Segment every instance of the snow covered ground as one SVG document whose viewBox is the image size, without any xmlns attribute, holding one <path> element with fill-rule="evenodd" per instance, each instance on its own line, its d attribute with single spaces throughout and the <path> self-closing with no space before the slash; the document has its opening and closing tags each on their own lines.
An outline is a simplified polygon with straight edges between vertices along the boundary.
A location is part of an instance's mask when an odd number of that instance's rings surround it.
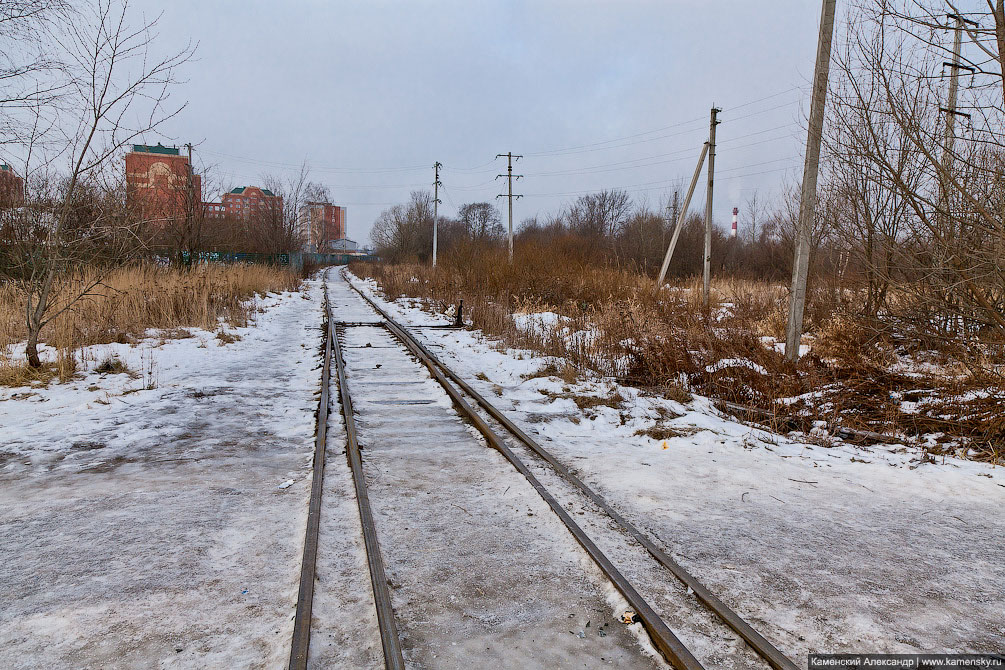
<svg viewBox="0 0 1005 670">
<path fill-rule="evenodd" d="M 489 666 L 501 669 L 605 667 L 662 668 L 638 642 L 633 630 L 614 621 L 614 607 L 607 602 L 607 581 L 529 483 L 455 411 L 448 396 L 421 365 L 382 327 L 347 328 L 344 338 L 348 385 L 352 394 L 371 501 L 405 659 L 410 668 L 457 670 Z"/>
<path fill-rule="evenodd" d="M 136 345 L 105 345 L 85 351 L 85 369 L 74 382 L 0 392 L 0 668 L 275 668 L 284 666 L 289 652 L 310 480 L 320 345 L 320 281 L 311 281 L 302 293 L 266 297 L 252 327 L 229 330 L 238 340 L 195 329 L 189 338 L 161 340 L 155 333 Z M 954 458 L 923 463 L 916 450 L 897 445 L 821 447 L 724 418 L 703 398 L 682 405 L 598 378 L 571 383 L 540 374 L 548 359 L 500 346 L 475 331 L 413 329 L 433 350 L 678 559 L 801 666 L 808 651 L 1001 651 L 1005 646 L 1005 518 L 1005 470 Z M 370 668 L 381 665 L 368 578 L 336 411 L 329 442 L 312 647 L 313 667 Z M 413 641 L 448 633 L 452 603 L 421 601 L 423 563 L 387 561 Z M 395 465 L 413 456 L 384 443 L 369 445 L 368 469 L 382 514 L 409 514 L 409 502 L 394 481 Z M 672 628 L 689 625 L 695 616 L 663 582 L 632 571 L 635 558 L 627 559 L 627 575 L 652 597 Z M 684 639 L 721 659 L 707 667 L 746 667 L 736 641 Z M 336 319 L 377 320 L 351 293 L 333 291 Z M 389 307 L 408 324 L 447 322 L 420 310 L 414 300 L 398 300 Z M 546 548 L 569 540 L 544 511 L 529 518 L 553 531 Z M 399 558 L 412 548 L 406 533 L 383 539 Z M 117 357 L 132 373 L 97 373 L 97 364 Z M 452 501 L 462 507 L 494 500 L 475 491 Z M 360 390 L 361 401 L 380 409 L 379 389 Z M 501 472 L 482 485 L 486 493 L 508 476 Z M 432 625 L 421 616 L 425 608 L 438 618 Z M 520 502 L 536 509 L 541 503 L 532 496 Z M 532 606 L 522 623 L 536 624 Z"/>
<path fill-rule="evenodd" d="M 154 334 L 136 345 L 102 345 L 83 352 L 87 368 L 78 380 L 45 388 L 0 389 L 0 668 L 278 668 L 288 659 L 310 485 L 321 322 L 320 283 L 313 281 L 302 292 L 262 297 L 255 326 L 226 330 L 241 339 L 227 342 L 210 332 L 192 329 L 192 338 L 162 340 Z M 116 357 L 134 373 L 94 373 L 96 365 Z"/>
<path fill-rule="evenodd" d="M 526 351 L 507 349 L 474 331 L 415 330 L 439 356 L 631 519 L 664 542 L 673 555 L 801 666 L 808 652 L 1001 652 L 1005 647 L 1005 517 L 1005 469 L 953 458 L 923 463 L 917 450 L 901 445 L 824 447 L 781 436 L 724 417 L 703 397 L 683 405 L 599 378 L 570 384 L 554 376 L 535 376 L 549 361 Z M 430 323 L 435 319 L 411 299 L 383 303 L 405 323 Z M 624 401 L 580 409 L 576 398 L 616 396 Z M 374 283 L 354 279 L 368 294 L 381 299 Z"/>
</svg>

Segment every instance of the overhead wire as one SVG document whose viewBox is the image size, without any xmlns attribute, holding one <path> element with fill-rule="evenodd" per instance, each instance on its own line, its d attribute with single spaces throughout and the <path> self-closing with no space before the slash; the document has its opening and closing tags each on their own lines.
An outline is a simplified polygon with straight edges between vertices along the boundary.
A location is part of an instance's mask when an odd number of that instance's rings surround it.
<svg viewBox="0 0 1005 670">
<path fill-rule="evenodd" d="M 558 159 L 592 152 L 613 150 L 698 133 L 706 129 L 702 126 L 686 128 L 707 118 L 697 117 L 649 130 L 594 142 L 534 152 L 526 152 L 525 156 L 543 159 Z M 649 168 L 686 160 L 697 150 L 695 146 L 687 146 L 680 149 L 627 160 L 571 168 L 528 173 L 528 177 L 541 178 L 588 175 Z M 202 148 L 199 152 L 248 164 L 275 168 L 298 169 L 305 166 L 315 172 L 342 174 L 376 175 L 415 172 L 429 169 L 428 165 L 373 167 L 355 167 L 311 164 L 308 160 L 299 164 L 246 157 Z M 794 101 L 752 111 L 739 117 L 728 118 L 729 112 L 750 107 L 804 89 L 798 85 L 754 100 L 726 108 L 723 123 L 733 123 L 792 105 Z M 396 184 L 333 184 L 332 188 L 349 190 L 419 188 L 425 183 L 400 183 Z M 795 121 L 721 140 L 716 144 L 728 146 L 737 141 L 791 128 L 800 122 Z M 486 162 L 468 167 L 444 166 L 444 173 L 478 174 L 496 171 L 484 169 L 495 164 L 496 158 Z M 731 146 L 735 150 L 782 140 L 793 136 L 791 132 L 779 136 Z M 675 180 L 669 179 L 617 188 L 625 189 L 654 190 Z M 471 185 L 451 185 L 451 191 L 476 191 L 495 183 L 495 179 Z M 532 197 L 575 195 L 592 192 L 588 190 L 551 193 L 527 194 Z M 789 159 L 781 158 L 719 171 L 725 173 Z M 788 167 L 722 178 L 731 179 L 779 171 Z M 358 206 L 368 205 L 388 205 L 394 203 L 346 203 Z M 665 131 L 679 129 L 675 133 Z M 232 177 L 241 176 L 230 172 Z"/>
<path fill-rule="evenodd" d="M 799 101 L 791 101 L 776 106 L 753 112 L 738 117 L 732 118 L 727 117 L 720 122 L 722 123 L 730 123 L 780 109 L 791 106 Z"/>
<path fill-rule="evenodd" d="M 673 124 L 652 130 L 603 141 L 580 145 L 538 152 L 529 152 L 524 155 L 532 156 L 563 155 L 567 153 L 580 153 L 578 150 L 605 144 L 609 144 L 660 132 L 687 125 L 704 120 L 704 117 L 697 117 L 697 118 Z"/>
<path fill-rule="evenodd" d="M 674 178 L 655 180 L 654 181 L 615 187 L 608 187 L 609 190 L 621 190 L 631 192 L 642 190 L 654 190 L 668 186 L 677 180 Z M 525 197 L 554 197 L 586 194 L 596 192 L 595 189 L 546 193 L 527 193 Z M 743 165 L 720 171 L 727 172 L 745 169 L 778 162 L 782 160 L 790 160 L 794 157 L 786 157 L 786 158 Z M 743 175 L 734 175 L 721 179 L 721 181 L 757 174 L 762 174 L 790 169 L 792 165 Z"/>
<path fill-rule="evenodd" d="M 761 102 L 781 96 L 797 90 L 805 92 L 805 88 L 801 86 L 795 86 L 783 91 L 776 93 L 742 104 L 724 108 L 725 113 L 757 104 Z"/>
</svg>

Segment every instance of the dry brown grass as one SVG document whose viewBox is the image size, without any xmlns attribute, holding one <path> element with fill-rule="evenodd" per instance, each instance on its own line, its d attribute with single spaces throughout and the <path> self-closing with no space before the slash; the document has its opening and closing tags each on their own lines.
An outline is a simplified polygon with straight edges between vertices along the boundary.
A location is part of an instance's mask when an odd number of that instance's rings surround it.
<svg viewBox="0 0 1005 670">
<path fill-rule="evenodd" d="M 46 386 L 55 378 L 60 376 L 59 367 L 55 364 L 47 363 L 39 368 L 32 368 L 25 362 L 11 365 L 0 364 L 0 386 L 16 387 L 39 386 Z"/>
<path fill-rule="evenodd" d="M 565 367 L 554 363 L 537 373 L 573 379 L 579 371 L 590 370 L 638 386 L 656 389 L 686 401 L 690 391 L 766 410 L 779 424 L 808 429 L 816 421 L 879 432 L 902 431 L 910 436 L 932 432 L 933 423 L 901 411 L 902 394 L 918 387 L 932 388 L 929 399 L 956 398 L 922 414 L 943 422 L 943 431 L 962 438 L 981 455 L 993 453 L 985 445 L 1005 442 L 1005 421 L 987 422 L 988 404 L 1003 409 L 1000 397 L 979 407 L 960 399 L 964 390 L 980 387 L 986 380 L 913 377 L 889 371 L 895 352 L 908 350 L 910 337 L 896 337 L 853 315 L 855 295 L 820 286 L 811 291 L 807 307 L 807 331 L 814 350 L 793 366 L 760 339 L 764 336 L 783 337 L 787 315 L 787 288 L 783 285 L 732 279 L 714 281 L 711 308 L 707 315 L 701 303 L 700 280 L 685 281 L 666 289 L 633 272 L 577 259 L 542 245 L 518 249 L 519 265 L 510 267 L 502 250 L 456 258 L 446 254 L 436 270 L 420 264 L 366 264 L 352 267 L 356 274 L 374 278 L 388 297 L 426 298 L 431 309 L 443 311 L 463 298 L 466 312 L 474 326 L 514 347 L 528 348 L 568 362 Z M 518 329 L 511 315 L 551 311 L 566 317 L 554 325 L 532 329 Z M 812 393 L 806 400 L 784 405 L 777 401 Z M 750 364 L 718 366 L 725 359 L 743 360 Z"/>
<path fill-rule="evenodd" d="M 186 328 L 217 329 L 221 322 L 237 327 L 247 325 L 255 306 L 248 301 L 255 295 L 295 289 L 301 282 L 295 275 L 283 269 L 260 265 L 207 265 L 186 271 L 152 265 L 138 265 L 113 271 L 89 294 L 42 329 L 40 341 L 59 350 L 58 376 L 64 380 L 73 374 L 74 351 L 79 347 L 112 342 L 127 343 L 144 336 L 149 329 L 155 329 L 161 338 L 192 337 Z M 10 284 L 0 284 L 0 353 L 26 339 L 23 296 Z M 0 361 L 5 366 L 0 383 L 11 386 L 25 375 L 29 377 L 37 373 L 26 370 L 19 360 Z M 86 286 L 94 279 L 90 271 L 76 278 L 76 286 Z M 71 285 L 60 298 L 64 301 L 75 292 Z"/>
</svg>

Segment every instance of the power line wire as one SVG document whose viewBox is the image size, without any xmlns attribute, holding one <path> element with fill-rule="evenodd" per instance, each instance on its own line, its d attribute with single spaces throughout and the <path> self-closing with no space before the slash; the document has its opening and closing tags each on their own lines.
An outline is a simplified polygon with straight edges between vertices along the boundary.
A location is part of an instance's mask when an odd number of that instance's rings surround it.
<svg viewBox="0 0 1005 670">
<path fill-rule="evenodd" d="M 698 118 L 673 124 L 660 128 L 622 137 L 587 144 L 526 154 L 535 156 L 558 155 L 568 153 L 579 153 L 575 150 L 618 142 L 668 130 L 687 125 L 703 120 L 704 116 Z"/>
<path fill-rule="evenodd" d="M 797 90 L 802 91 L 806 90 L 800 86 L 795 86 L 786 90 L 760 98 L 756 100 L 731 107 L 726 107 L 724 111 L 727 112 L 757 104 L 764 101 L 778 97 Z"/>
</svg>

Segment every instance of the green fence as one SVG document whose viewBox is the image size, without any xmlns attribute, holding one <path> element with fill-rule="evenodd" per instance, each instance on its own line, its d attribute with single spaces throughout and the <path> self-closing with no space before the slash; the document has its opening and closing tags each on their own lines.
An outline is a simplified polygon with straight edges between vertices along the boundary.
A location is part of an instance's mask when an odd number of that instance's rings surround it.
<svg viewBox="0 0 1005 670">
<path fill-rule="evenodd" d="M 331 254 L 307 252 L 296 252 L 290 255 L 295 268 L 302 268 L 304 262 L 309 262 L 319 266 L 334 265 L 346 265 L 351 262 L 358 261 L 375 261 L 379 259 L 374 255 L 344 254 Z"/>
<path fill-rule="evenodd" d="M 256 264 L 265 264 L 289 267 L 298 270 L 302 269 L 305 262 L 319 266 L 334 265 L 345 265 L 354 261 L 373 261 L 378 259 L 373 255 L 345 254 L 330 254 L 307 252 L 299 252 L 272 254 L 215 251 L 199 252 L 196 259 L 197 263 Z M 189 263 L 189 255 L 186 251 L 183 255 L 184 262 Z"/>
</svg>

